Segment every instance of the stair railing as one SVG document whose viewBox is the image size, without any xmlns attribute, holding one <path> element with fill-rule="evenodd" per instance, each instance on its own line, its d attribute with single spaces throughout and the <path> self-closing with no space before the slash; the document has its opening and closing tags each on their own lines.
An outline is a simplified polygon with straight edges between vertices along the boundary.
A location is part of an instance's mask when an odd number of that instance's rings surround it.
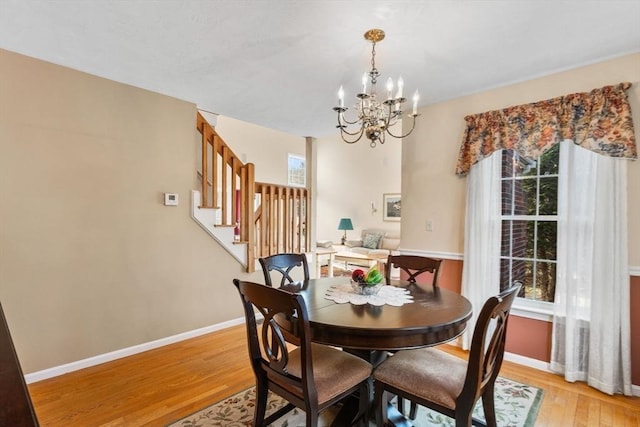
<svg viewBox="0 0 640 427">
<path fill-rule="evenodd" d="M 247 244 L 247 272 L 255 272 L 255 262 L 257 258 L 283 252 L 292 252 L 301 253 L 310 251 L 310 223 L 309 194 L 306 188 L 291 187 L 255 182 L 255 169 L 252 163 L 244 164 L 200 113 L 197 113 L 197 129 L 202 136 L 201 193 L 201 208 L 219 209 L 219 223 L 215 226 L 234 227 L 234 244 Z"/>
<path fill-rule="evenodd" d="M 310 224 L 309 195 L 307 188 L 286 186 L 256 182 L 255 189 L 259 202 L 255 217 L 256 234 L 257 238 L 256 247 L 256 256 L 261 257 L 286 252 L 301 253 L 310 251 L 310 230 L 308 226 Z"/>
</svg>

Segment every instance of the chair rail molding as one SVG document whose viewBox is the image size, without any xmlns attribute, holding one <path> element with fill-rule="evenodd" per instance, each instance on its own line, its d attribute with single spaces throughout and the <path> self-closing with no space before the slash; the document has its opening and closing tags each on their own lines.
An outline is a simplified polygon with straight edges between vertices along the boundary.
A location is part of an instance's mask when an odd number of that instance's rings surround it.
<svg viewBox="0 0 640 427">
<path fill-rule="evenodd" d="M 431 251 L 419 249 L 403 248 L 399 248 L 399 252 L 404 255 L 415 255 L 454 260 L 464 260 L 464 254 L 462 253 L 449 252 Z M 640 266 L 629 266 L 629 276 L 640 276 Z"/>
<path fill-rule="evenodd" d="M 399 252 L 403 255 L 411 255 L 424 256 L 434 258 L 446 259 L 453 260 L 458 260 L 462 261 L 464 257 L 463 253 L 446 252 L 434 251 L 428 251 L 417 249 L 404 248 L 400 247 Z"/>
</svg>

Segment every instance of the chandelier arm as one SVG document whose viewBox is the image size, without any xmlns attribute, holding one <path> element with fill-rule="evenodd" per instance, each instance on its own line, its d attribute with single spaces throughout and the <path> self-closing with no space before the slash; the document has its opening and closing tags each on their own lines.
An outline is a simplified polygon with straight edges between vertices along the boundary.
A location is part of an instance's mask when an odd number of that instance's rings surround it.
<svg viewBox="0 0 640 427">
<path fill-rule="evenodd" d="M 389 127 L 386 128 L 387 133 L 393 137 L 396 138 L 404 138 L 410 135 L 414 129 L 415 127 L 415 119 L 417 116 L 417 114 L 412 114 L 411 117 L 413 118 L 412 127 L 405 135 L 397 136 L 395 135 L 391 132 Z"/>
<path fill-rule="evenodd" d="M 337 127 L 343 126 L 343 124 L 345 124 L 350 125 L 358 123 L 360 120 L 360 118 L 358 118 L 354 121 L 350 121 L 345 118 L 344 113 L 344 112 L 348 109 L 339 107 L 335 107 L 334 110 L 338 112 L 338 125 Z"/>
<path fill-rule="evenodd" d="M 341 120 L 339 117 L 339 123 L 341 123 L 342 122 L 347 124 L 350 125 L 358 123 L 360 120 L 359 118 L 354 121 L 351 121 L 347 120 L 343 115 Z"/>
<path fill-rule="evenodd" d="M 364 132 L 365 128 L 366 127 L 362 126 L 359 131 L 351 132 L 347 131 L 346 128 L 347 127 L 341 127 L 341 133 L 343 133 L 352 136 L 359 135 L 361 136 Z"/>
<path fill-rule="evenodd" d="M 341 137 L 343 141 L 349 144 L 352 144 L 358 142 L 362 137 L 364 133 L 364 128 L 365 127 L 361 128 L 360 132 L 353 133 L 346 132 L 343 128 L 339 129 L 341 130 Z M 357 139 L 352 140 L 348 140 L 344 135 L 345 133 L 348 135 L 353 136 L 358 135 Z"/>
</svg>

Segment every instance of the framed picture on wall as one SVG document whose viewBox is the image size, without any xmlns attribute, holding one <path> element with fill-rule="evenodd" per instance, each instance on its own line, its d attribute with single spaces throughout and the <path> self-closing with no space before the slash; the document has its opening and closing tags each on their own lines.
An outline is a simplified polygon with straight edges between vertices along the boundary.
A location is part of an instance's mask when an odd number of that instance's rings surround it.
<svg viewBox="0 0 640 427">
<path fill-rule="evenodd" d="M 383 196 L 383 221 L 401 221 L 401 194 L 385 193 Z"/>
</svg>

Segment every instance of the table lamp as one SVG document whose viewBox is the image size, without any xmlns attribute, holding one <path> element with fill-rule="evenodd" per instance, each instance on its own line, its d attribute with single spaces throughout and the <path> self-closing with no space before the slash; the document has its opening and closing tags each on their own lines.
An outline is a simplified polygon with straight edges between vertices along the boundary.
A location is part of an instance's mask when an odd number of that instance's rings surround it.
<svg viewBox="0 0 640 427">
<path fill-rule="evenodd" d="M 344 230 L 344 234 L 342 238 L 341 239 L 341 245 L 345 245 L 347 238 L 346 230 L 353 230 L 353 227 L 352 222 L 350 218 L 341 218 L 339 222 L 338 229 L 339 230 Z"/>
</svg>

